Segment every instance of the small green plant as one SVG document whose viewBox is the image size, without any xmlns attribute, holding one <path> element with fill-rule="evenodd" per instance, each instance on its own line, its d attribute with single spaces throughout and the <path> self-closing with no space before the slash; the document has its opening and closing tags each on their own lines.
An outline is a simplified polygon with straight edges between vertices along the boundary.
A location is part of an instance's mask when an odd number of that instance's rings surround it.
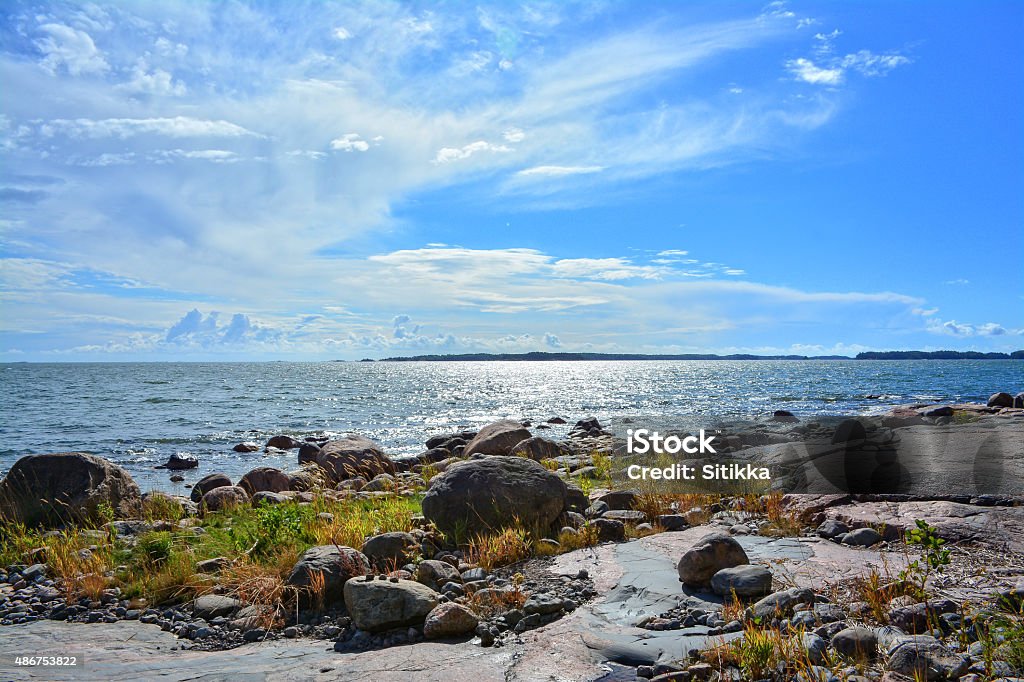
<svg viewBox="0 0 1024 682">
<path fill-rule="evenodd" d="M 98 504 L 96 508 L 96 517 L 101 525 L 112 522 L 116 519 L 116 514 L 114 509 L 110 503 L 105 501 Z"/>
<path fill-rule="evenodd" d="M 950 549 L 943 547 L 947 542 L 937 535 L 937 529 L 929 524 L 925 520 L 917 519 L 915 523 L 915 528 L 909 530 L 906 534 L 906 543 L 922 546 L 922 556 L 909 563 L 906 569 L 902 570 L 899 574 L 900 579 L 909 583 L 913 586 L 917 595 L 922 598 L 926 597 L 927 582 L 934 572 L 941 572 L 950 562 Z"/>
</svg>

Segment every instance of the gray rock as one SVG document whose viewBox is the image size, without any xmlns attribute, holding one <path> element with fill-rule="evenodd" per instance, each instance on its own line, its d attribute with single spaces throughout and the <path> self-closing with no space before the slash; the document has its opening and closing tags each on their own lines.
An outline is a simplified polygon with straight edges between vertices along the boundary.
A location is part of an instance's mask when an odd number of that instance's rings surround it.
<svg viewBox="0 0 1024 682">
<path fill-rule="evenodd" d="M 815 665 L 820 665 L 824 663 L 828 644 L 823 638 L 813 633 L 803 633 L 801 637 L 801 644 L 810 662 Z"/>
<path fill-rule="evenodd" d="M 361 477 L 370 480 L 382 473 L 395 474 L 396 469 L 394 464 L 374 441 L 351 433 L 344 438 L 330 441 L 323 445 L 316 457 L 316 462 L 326 473 L 333 482 L 339 482 L 350 478 Z"/>
<path fill-rule="evenodd" d="M 882 540 L 882 536 L 872 528 L 860 528 L 847 533 L 843 536 L 842 543 L 849 546 L 857 546 L 868 547 L 878 543 Z"/>
<path fill-rule="evenodd" d="M 421 583 L 400 579 L 396 582 L 387 581 L 355 579 L 347 581 L 343 589 L 345 604 L 354 624 L 360 629 L 372 632 L 423 624 L 427 615 L 438 605 L 439 595 L 433 590 Z"/>
<path fill-rule="evenodd" d="M 641 494 L 638 490 L 617 490 L 606 493 L 598 498 L 598 501 L 603 502 L 608 505 L 609 510 L 630 510 L 635 509 L 636 504 Z"/>
<path fill-rule="evenodd" d="M 446 562 L 437 560 L 425 560 L 416 565 L 415 580 L 427 586 L 436 591 L 440 589 L 441 586 L 450 581 L 460 581 L 461 577 L 456 567 Z"/>
<path fill-rule="evenodd" d="M 705 587 L 709 585 L 713 576 L 722 569 L 749 564 L 749 560 L 744 550 L 734 538 L 722 533 L 713 533 L 703 537 L 690 549 L 683 554 L 677 565 L 677 569 L 680 581 L 691 587 Z"/>
<path fill-rule="evenodd" d="M 403 532 L 390 532 L 377 535 L 367 539 L 363 546 L 362 551 L 374 566 L 381 570 L 393 570 L 411 562 L 419 554 L 419 543 L 411 534 Z"/>
<path fill-rule="evenodd" d="M 440 604 L 429 612 L 425 619 L 423 627 L 423 634 L 426 639 L 441 639 L 460 636 L 473 632 L 479 623 L 477 616 L 469 608 L 454 602 Z"/>
<path fill-rule="evenodd" d="M 536 436 L 524 439 L 511 448 L 508 454 L 512 456 L 517 456 L 526 457 L 538 461 L 549 459 L 554 459 L 561 456 L 571 455 L 572 451 L 566 446 L 560 443 L 540 437 Z"/>
<path fill-rule="evenodd" d="M 193 613 L 194 617 L 210 620 L 219 616 L 232 616 L 243 607 L 243 603 L 236 599 L 222 595 L 208 594 L 196 598 L 193 603 Z"/>
<path fill-rule="evenodd" d="M 890 610 L 889 619 L 892 624 L 910 634 L 922 634 L 930 630 L 942 615 L 956 613 L 958 609 L 956 603 L 947 599 L 941 599 L 907 605 Z"/>
<path fill-rule="evenodd" d="M 991 395 L 987 402 L 987 407 L 996 407 L 1005 408 L 1014 406 L 1014 397 L 1004 391 Z"/>
<path fill-rule="evenodd" d="M 194 455 L 187 453 L 173 453 L 161 467 L 172 470 L 180 470 L 197 468 L 199 464 L 198 458 Z"/>
<path fill-rule="evenodd" d="M 710 583 L 713 591 L 717 594 L 723 596 L 729 596 L 735 593 L 738 598 L 761 598 L 771 593 L 772 585 L 772 573 L 767 567 L 756 565 L 741 565 L 720 570 L 713 575 Z"/>
<path fill-rule="evenodd" d="M 211 473 L 199 480 L 193 487 L 190 494 L 191 501 L 199 504 L 204 494 L 217 487 L 232 486 L 232 481 L 226 474 L 220 473 Z"/>
<path fill-rule="evenodd" d="M 365 555 L 349 547 L 334 545 L 324 545 L 310 548 L 304 552 L 291 571 L 287 583 L 290 586 L 302 589 L 308 589 L 311 583 L 311 576 L 322 573 L 325 583 L 325 602 L 335 601 L 342 596 L 343 586 L 354 577 L 366 575 L 370 572 L 370 563 Z"/>
<path fill-rule="evenodd" d="M 833 636 L 831 643 L 834 649 L 842 655 L 853 658 L 874 659 L 877 654 L 878 640 L 874 631 L 864 627 L 852 627 L 840 631 Z"/>
<path fill-rule="evenodd" d="M 196 567 L 197 572 L 202 573 L 217 573 L 230 565 L 230 560 L 225 557 L 217 557 L 197 562 Z"/>
<path fill-rule="evenodd" d="M 756 619 L 763 619 L 775 616 L 788 615 L 797 604 L 813 604 L 815 599 L 812 590 L 805 588 L 792 588 L 774 593 L 760 600 L 748 609 L 748 617 Z"/>
<path fill-rule="evenodd" d="M 565 507 L 566 485 L 559 477 L 534 461 L 519 457 L 495 456 L 455 463 L 443 473 L 433 478 L 430 487 L 422 501 L 423 515 L 451 538 L 460 533 L 470 536 L 510 525 L 516 521 L 528 528 L 544 533 L 560 515 Z"/>
<path fill-rule="evenodd" d="M 252 506 L 256 507 L 262 504 L 270 505 L 281 504 L 289 501 L 291 499 L 284 494 L 267 491 L 261 491 L 254 494 L 251 500 Z"/>
<path fill-rule="evenodd" d="M 290 436 L 284 435 L 277 435 L 272 437 L 267 441 L 266 446 L 268 448 L 275 448 L 285 450 L 300 448 L 303 444 L 303 442 Z"/>
<path fill-rule="evenodd" d="M 238 486 L 221 486 L 215 488 L 204 494 L 201 500 L 200 507 L 203 512 L 213 512 L 220 511 L 235 506 L 248 504 L 250 500 L 248 493 L 242 488 Z"/>
<path fill-rule="evenodd" d="M 670 514 L 666 515 L 660 515 L 658 518 L 658 524 L 667 531 L 682 531 L 689 527 L 689 524 L 685 516 L 676 514 Z"/>
<path fill-rule="evenodd" d="M 598 542 L 624 542 L 626 539 L 625 525 L 620 521 L 612 519 L 599 518 L 590 522 L 598 529 Z"/>
<path fill-rule="evenodd" d="M 461 577 L 462 581 L 466 583 L 471 582 L 485 580 L 489 574 L 485 569 L 477 567 L 476 568 L 472 568 L 462 572 Z"/>
<path fill-rule="evenodd" d="M 71 521 L 99 520 L 98 508 L 102 505 L 109 505 L 120 519 L 137 515 L 141 502 L 140 490 L 131 477 L 124 469 L 100 457 L 80 452 L 67 452 L 24 456 L 16 461 L 0 484 L 0 517 L 30 525 L 44 524 L 50 526 Z"/>
<path fill-rule="evenodd" d="M 908 637 L 901 641 L 890 654 L 888 664 L 889 670 L 918 679 L 931 681 L 957 679 L 966 672 L 970 664 L 969 657 L 955 653 L 936 639 L 926 636 Z"/>
<path fill-rule="evenodd" d="M 548 615 L 558 613 L 563 610 L 563 600 L 555 595 L 544 593 L 538 593 L 530 596 L 523 605 L 523 610 L 527 615 L 534 614 Z"/>
<path fill-rule="evenodd" d="M 589 519 L 599 518 L 609 511 L 608 505 L 604 502 L 598 501 L 587 507 L 584 511 L 584 516 Z"/>
<path fill-rule="evenodd" d="M 260 450 L 260 446 L 256 443 L 252 442 L 242 442 L 233 446 L 232 450 L 236 452 L 247 453 L 256 452 Z"/>
<path fill-rule="evenodd" d="M 827 539 L 834 539 L 849 532 L 849 527 L 844 523 L 835 519 L 827 519 L 819 525 L 815 531 L 818 536 Z"/>
<path fill-rule="evenodd" d="M 601 518 L 621 521 L 626 524 L 634 525 L 646 522 L 647 518 L 645 513 L 637 510 L 627 510 L 611 509 L 603 514 Z"/>
<path fill-rule="evenodd" d="M 237 485 L 243 488 L 251 497 L 258 492 L 265 491 L 278 493 L 290 490 L 290 477 L 280 470 L 272 467 L 258 467 L 245 474 Z"/>
<path fill-rule="evenodd" d="M 510 454 L 513 448 L 523 441 L 532 438 L 529 430 L 523 427 L 521 423 L 509 420 L 503 420 L 482 427 L 475 437 L 466 444 L 463 454 L 467 456 L 477 453 L 488 455 L 494 455 L 505 456 Z"/>
</svg>

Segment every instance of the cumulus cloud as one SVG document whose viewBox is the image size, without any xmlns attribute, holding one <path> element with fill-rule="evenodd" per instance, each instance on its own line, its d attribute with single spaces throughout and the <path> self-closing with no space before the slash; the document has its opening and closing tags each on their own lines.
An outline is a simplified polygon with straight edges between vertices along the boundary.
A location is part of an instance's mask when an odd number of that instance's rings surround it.
<svg viewBox="0 0 1024 682">
<path fill-rule="evenodd" d="M 458 148 L 450 147 L 446 147 L 439 149 L 434 159 L 434 164 L 444 164 L 459 160 L 466 159 L 480 152 L 505 153 L 513 150 L 505 145 L 490 143 L 482 140 L 473 142 Z"/>
<path fill-rule="evenodd" d="M 804 57 L 785 61 L 785 68 L 799 81 L 816 85 L 837 86 L 841 84 L 849 71 L 854 71 L 866 77 L 883 77 L 897 67 L 911 63 L 910 59 L 904 55 L 896 53 L 877 54 L 865 49 L 844 55 L 836 55 L 834 44 L 842 33 L 837 29 L 829 33 L 818 33 L 814 35 L 815 43 L 813 49 L 815 60 Z"/>
<path fill-rule="evenodd" d="M 810 60 L 805 58 L 798 58 L 786 62 L 786 67 L 797 79 L 807 83 L 827 85 L 838 85 L 843 80 L 843 69 L 838 67 L 834 68 L 823 68 L 816 65 Z"/>
<path fill-rule="evenodd" d="M 332 149 L 338 151 L 351 152 L 355 151 L 360 152 L 365 152 L 369 150 L 370 144 L 357 133 L 347 133 L 331 141 L 330 145 Z"/>
<path fill-rule="evenodd" d="M 1024 329 L 1015 330 L 1009 329 L 1000 324 L 993 322 L 979 324 L 959 323 L 954 320 L 943 320 L 936 318 L 928 318 L 927 329 L 933 333 L 958 337 L 998 337 L 1010 335 L 1024 335 Z"/>
<path fill-rule="evenodd" d="M 145 60 L 140 59 L 133 69 L 131 79 L 120 87 L 128 92 L 161 96 L 184 96 L 187 91 L 185 84 L 179 80 L 175 80 L 169 72 L 159 68 L 150 69 Z"/>
<path fill-rule="evenodd" d="M 47 23 L 38 28 L 46 36 L 35 43 L 44 56 L 41 65 L 50 72 L 55 74 L 61 66 L 71 75 L 99 74 L 108 71 L 110 67 L 88 33 L 59 23 Z"/>
</svg>

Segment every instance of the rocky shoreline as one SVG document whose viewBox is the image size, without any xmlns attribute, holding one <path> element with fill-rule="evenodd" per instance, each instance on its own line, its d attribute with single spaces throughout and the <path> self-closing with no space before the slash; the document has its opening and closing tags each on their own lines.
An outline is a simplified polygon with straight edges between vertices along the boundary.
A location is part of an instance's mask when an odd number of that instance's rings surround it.
<svg viewBox="0 0 1024 682">
<path fill-rule="evenodd" d="M 580 670 L 605 664 L 607 680 L 812 679 L 1007 679 L 1024 674 L 1013 637 L 1024 637 L 1021 597 L 1024 593 L 1024 499 L 1020 493 L 923 495 L 883 492 L 819 494 L 675 494 L 616 486 L 612 473 L 622 444 L 595 419 L 582 419 L 562 442 L 534 434 L 545 425 L 508 421 L 428 439 L 423 454 L 408 461 L 393 462 L 374 441 L 355 435 L 333 440 L 276 436 L 262 447 L 298 452 L 293 472 L 258 466 L 237 481 L 215 471 L 194 482 L 189 498 L 141 492 L 124 470 L 92 454 L 64 453 L 23 457 L 0 484 L 6 566 L 0 570 L 0 627 L 41 628 L 44 621 L 113 625 L 127 621 L 175 635 L 177 650 L 202 655 L 246 645 L 293 646 L 302 641 L 331 643 L 335 655 L 372 656 L 399 646 L 406 652 L 435 639 L 488 650 L 513 647 L 518 661 L 529 660 L 546 636 L 563 630 L 598 639 L 573 652 Z M 1024 410 L 997 393 L 988 405 L 918 406 L 895 409 L 840 443 L 848 449 L 912 439 L 914 427 L 956 428 L 992 419 L 1024 423 Z M 803 423 L 799 417 L 779 410 L 762 424 L 721 436 L 730 455 L 739 456 L 818 437 L 832 441 L 850 425 Z M 781 569 L 791 564 L 797 573 L 820 559 L 844 577 L 833 584 L 803 580 Z M 636 562 L 670 566 L 640 580 L 619 548 L 637 547 Z M 645 594 L 663 594 L 651 604 L 637 596 L 635 581 L 651 579 Z M 198 461 L 168 461 L 172 471 L 195 469 Z M 656 656 L 637 651 L 637 641 L 658 644 Z M 602 675 L 581 673 L 553 679 L 598 679 Z M 764 661 L 751 661 L 753 645 L 760 642 Z M 234 448 L 257 452 L 261 445 L 241 442 Z"/>
</svg>

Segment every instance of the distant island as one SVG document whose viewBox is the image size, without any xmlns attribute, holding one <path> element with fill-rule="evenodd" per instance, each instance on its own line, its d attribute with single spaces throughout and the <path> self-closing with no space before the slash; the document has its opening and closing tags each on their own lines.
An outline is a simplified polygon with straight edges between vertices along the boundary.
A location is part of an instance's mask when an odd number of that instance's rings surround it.
<svg viewBox="0 0 1024 682">
<path fill-rule="evenodd" d="M 435 354 L 383 358 L 380 362 L 447 361 L 583 361 L 606 360 L 620 361 L 639 360 L 665 360 L 670 361 L 707 360 L 884 360 L 961 359 L 1003 360 L 1008 359 L 1024 359 L 1024 349 L 1008 353 L 984 353 L 972 351 L 904 351 L 862 352 L 853 357 L 838 355 L 810 356 L 800 355 L 763 355 L 741 354 L 720 355 L 714 354 L 653 354 L 607 353 L 551 352 L 501 353 Z M 373 362 L 370 358 L 362 362 Z"/>
</svg>

